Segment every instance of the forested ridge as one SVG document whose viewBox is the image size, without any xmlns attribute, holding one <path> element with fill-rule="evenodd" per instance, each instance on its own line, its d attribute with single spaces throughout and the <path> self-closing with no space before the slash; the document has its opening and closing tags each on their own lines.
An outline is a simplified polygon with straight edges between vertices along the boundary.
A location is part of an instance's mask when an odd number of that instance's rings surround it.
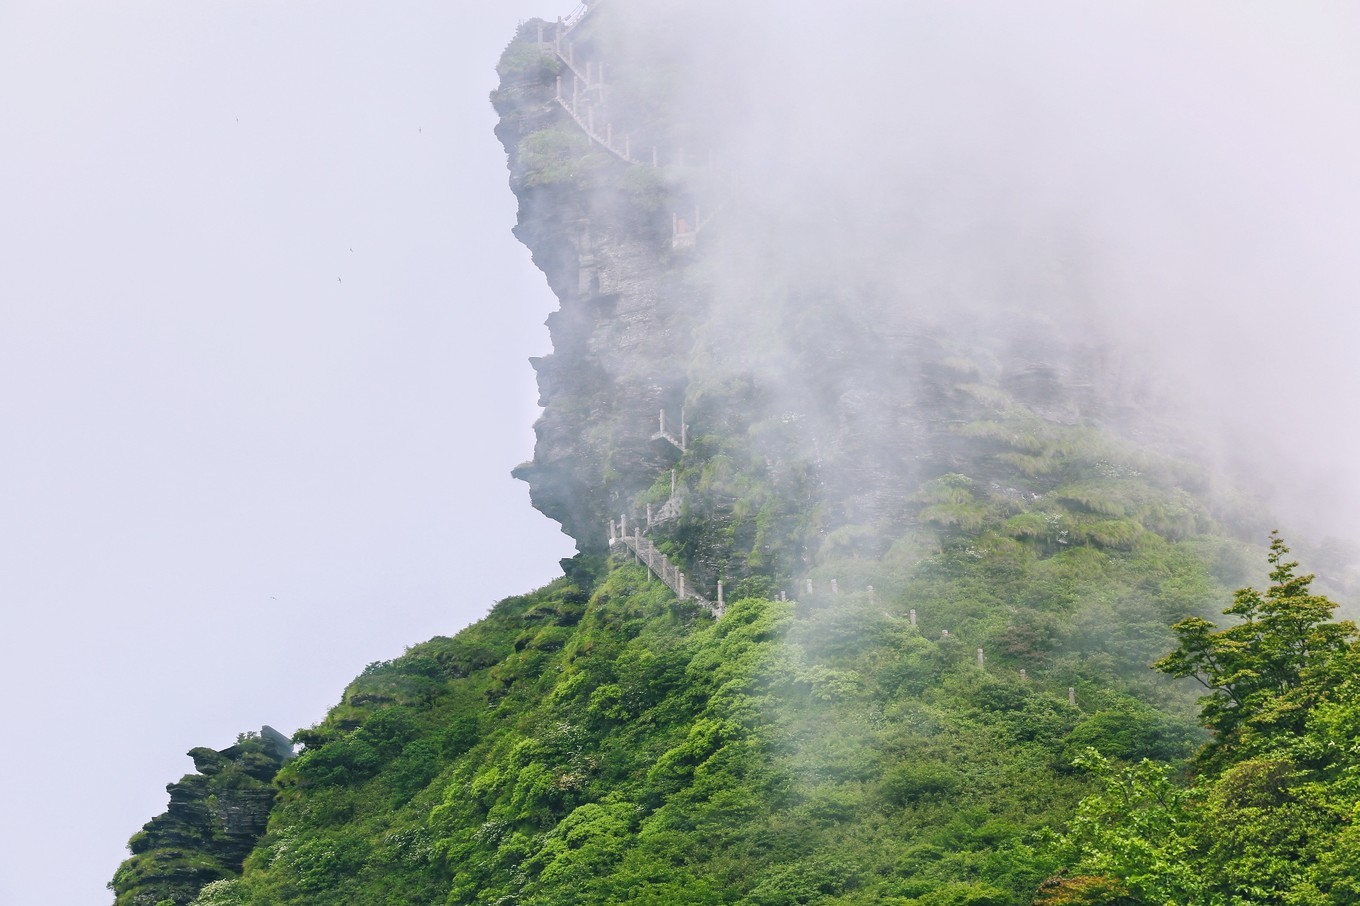
<svg viewBox="0 0 1360 906">
<path fill-rule="evenodd" d="M 1313 594 L 1276 539 L 1270 589 L 1238 591 L 1229 628 L 1215 630 L 1198 617 L 1180 621 L 1162 672 L 1198 675 L 1211 689 L 1200 701 L 1209 739 L 1173 714 L 1189 700 L 1089 649 L 1074 651 L 1078 704 L 1042 676 L 1020 680 L 1003 654 L 981 671 L 965 646 L 930 640 L 882 600 L 862 593 L 796 603 L 751 596 L 734 601 L 720 623 L 687 607 L 633 563 L 615 562 L 591 595 L 570 579 L 501 603 L 481 624 L 366 669 L 323 723 L 297 735 L 305 751 L 280 769 L 271 826 L 246 861 L 244 875 L 208 884 L 195 903 L 750 903 L 1090 904 L 1347 903 L 1354 899 L 1358 653 L 1352 624 L 1331 621 L 1331 602 Z M 1010 593 L 1051 593 L 1053 571 L 1069 572 L 1073 556 L 1039 559 L 1013 550 L 1008 557 L 934 556 L 913 569 L 914 597 L 953 595 L 972 584 Z M 1132 558 L 1082 555 L 1086 581 L 1060 581 L 1068 595 L 1120 587 L 1131 576 L 1219 584 L 1182 550 L 1167 544 Z M 1144 701 L 1149 688 L 1165 688 L 1162 711 Z"/>
</svg>

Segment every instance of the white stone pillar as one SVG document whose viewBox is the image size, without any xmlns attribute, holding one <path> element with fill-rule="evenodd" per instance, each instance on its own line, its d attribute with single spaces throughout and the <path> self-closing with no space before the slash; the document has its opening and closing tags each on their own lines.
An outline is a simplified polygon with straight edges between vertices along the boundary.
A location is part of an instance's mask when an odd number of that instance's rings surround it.
<svg viewBox="0 0 1360 906">
<path fill-rule="evenodd" d="M 1074 687 L 1068 687 L 1068 698 L 1070 706 L 1076 706 L 1076 695 Z"/>
<path fill-rule="evenodd" d="M 809 577 L 805 582 L 806 593 L 810 595 L 813 594 L 813 582 Z"/>
<path fill-rule="evenodd" d="M 621 535 L 626 536 L 627 534 L 627 518 L 626 514 L 621 514 L 620 521 L 620 531 Z"/>
<path fill-rule="evenodd" d="M 724 584 L 720 579 L 717 584 L 717 604 L 720 609 L 725 606 L 724 597 Z"/>
<path fill-rule="evenodd" d="M 909 613 L 910 622 L 912 626 L 917 626 L 917 611 L 913 608 Z"/>
<path fill-rule="evenodd" d="M 685 596 L 685 576 L 677 571 L 678 583 L 679 588 L 678 592 L 678 596 L 683 599 Z"/>
<path fill-rule="evenodd" d="M 1019 672 L 1019 676 L 1022 681 L 1027 681 L 1027 674 L 1025 668 L 1020 668 Z"/>
<path fill-rule="evenodd" d="M 978 668 L 981 670 L 985 670 L 985 664 L 984 649 L 978 648 L 976 652 Z"/>
<path fill-rule="evenodd" d="M 838 583 L 837 579 L 833 578 L 831 581 L 831 588 L 833 595 L 839 594 Z"/>
</svg>

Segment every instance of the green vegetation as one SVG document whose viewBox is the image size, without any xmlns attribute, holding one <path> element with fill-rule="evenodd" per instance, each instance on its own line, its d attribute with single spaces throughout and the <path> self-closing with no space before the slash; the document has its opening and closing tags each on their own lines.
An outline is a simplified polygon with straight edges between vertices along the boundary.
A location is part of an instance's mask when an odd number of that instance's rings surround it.
<svg viewBox="0 0 1360 906">
<path fill-rule="evenodd" d="M 456 638 L 431 640 L 392 662 L 370 664 L 323 723 L 296 736 L 305 751 L 279 771 L 274 816 L 238 879 L 217 874 L 197 904 L 394 903 L 1025 904 L 1041 881 L 1059 869 L 1059 851 L 1050 842 L 1094 781 L 1069 765 L 1088 746 L 1125 759 L 1186 757 L 1197 743 L 1184 697 L 1148 678 L 1142 648 L 1116 653 L 1197 594 L 1224 594 L 1189 545 L 1160 542 L 1137 552 L 1060 550 L 998 539 L 984 550 L 972 538 L 946 544 L 936 554 L 876 574 L 884 591 L 807 596 L 796 603 L 745 597 L 719 623 L 686 607 L 628 560 L 616 560 L 592 592 L 564 579 L 533 594 L 510 599 Z M 1128 614 L 1101 613 L 1112 644 L 1063 630 L 1059 617 L 1135 594 L 1150 603 Z M 1184 715 L 1176 719 L 1143 703 L 1151 696 Z M 976 667 L 975 647 L 989 650 L 986 671 Z M 1164 628 L 1151 645 L 1165 651 L 1171 637 Z M 1069 684 L 1080 689 L 1077 708 L 1066 701 Z"/>
<path fill-rule="evenodd" d="M 1104 784 L 1103 791 L 1083 801 L 1061 844 L 1071 875 L 1046 881 L 1036 904 L 1185 904 L 1189 906 L 1327 906 L 1360 902 L 1355 866 L 1360 863 L 1360 833 L 1354 821 L 1360 810 L 1360 759 L 1356 744 L 1360 721 L 1360 639 L 1353 622 L 1331 620 L 1335 603 L 1311 592 L 1312 575 L 1296 575 L 1297 563 L 1284 560 L 1288 550 L 1276 534 L 1269 557 L 1272 585 L 1263 593 L 1249 587 L 1239 590 L 1225 613 L 1237 620 L 1222 630 L 1197 617 L 1176 623 L 1177 648 L 1155 665 L 1175 677 L 1194 677 L 1210 691 L 1201 701 L 1201 719 L 1214 736 L 1193 760 L 1193 778 L 1181 784 L 1172 766 L 1147 759 L 1120 766 L 1094 747 L 1077 760 Z"/>
</svg>

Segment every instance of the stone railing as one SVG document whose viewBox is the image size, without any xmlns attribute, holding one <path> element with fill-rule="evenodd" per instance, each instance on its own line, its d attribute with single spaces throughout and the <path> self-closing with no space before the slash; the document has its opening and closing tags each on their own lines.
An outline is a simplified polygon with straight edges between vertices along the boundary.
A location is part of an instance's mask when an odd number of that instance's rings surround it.
<svg viewBox="0 0 1360 906">
<path fill-rule="evenodd" d="M 725 610 L 723 583 L 718 581 L 716 601 L 709 600 L 694 589 L 685 576 L 651 541 L 642 535 L 640 527 L 634 525 L 632 535 L 628 534 L 628 523 L 625 515 L 616 523 L 611 519 L 609 526 L 609 540 L 611 548 L 620 543 L 633 553 L 638 563 L 644 565 L 676 594 L 681 601 L 692 601 L 707 610 L 716 618 L 721 618 Z"/>
<path fill-rule="evenodd" d="M 652 435 L 652 440 L 664 440 L 673 445 L 683 453 L 687 450 L 688 434 L 688 426 L 684 420 L 684 409 L 681 410 L 680 429 L 679 438 L 667 429 L 665 409 L 661 409 L 659 415 L 659 431 Z"/>
<path fill-rule="evenodd" d="M 601 0 L 583 0 L 576 9 L 566 17 L 559 21 L 562 27 L 564 33 L 570 31 L 580 24 L 593 9 L 597 8 Z"/>
<path fill-rule="evenodd" d="M 554 100 L 586 135 L 589 141 L 624 163 L 633 166 L 687 166 L 684 148 L 664 155 L 654 144 L 639 157 L 635 157 L 630 135 L 626 133 L 616 140 L 612 123 L 606 115 L 606 91 L 603 62 L 587 61 L 578 64 L 573 43 L 567 37 L 599 4 L 600 0 L 583 3 L 570 15 L 557 21 L 550 36 L 542 23 L 538 28 L 538 45 L 546 53 L 550 53 L 570 75 L 570 84 L 565 86 L 562 74 L 557 77 Z M 673 215 L 672 248 L 689 249 L 696 247 L 698 235 L 723 208 L 721 203 L 702 216 L 697 206 L 693 223 L 689 223 L 678 214 Z M 713 167 L 711 155 L 705 166 L 711 171 Z"/>
</svg>

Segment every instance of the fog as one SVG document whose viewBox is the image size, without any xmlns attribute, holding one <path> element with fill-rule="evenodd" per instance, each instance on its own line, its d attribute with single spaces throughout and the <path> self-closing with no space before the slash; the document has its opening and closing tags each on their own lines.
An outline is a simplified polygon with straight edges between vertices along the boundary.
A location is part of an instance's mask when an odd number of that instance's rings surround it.
<svg viewBox="0 0 1360 906">
<path fill-rule="evenodd" d="M 763 4 L 657 2 L 613 5 L 601 16 L 625 67 L 652 67 L 669 77 L 669 102 L 689 125 L 672 136 L 713 161 L 735 203 L 722 239 L 730 330 L 759 329 L 762 283 L 830 287 L 852 315 L 877 298 L 883 315 L 936 323 L 963 336 L 976 321 L 1040 323 L 1089 345 L 1112 348 L 1125 368 L 1139 373 L 1156 405 L 1199 445 L 1200 454 L 1263 495 L 1294 537 L 1360 536 L 1360 472 L 1351 453 L 1358 433 L 1350 412 L 1360 381 L 1357 359 L 1360 215 L 1360 12 L 1343 3 L 1281 4 L 1228 2 L 1093 4 L 1069 2 L 857 3 L 793 10 Z M 868 279 L 877 286 L 869 297 L 850 288 Z"/>
</svg>

